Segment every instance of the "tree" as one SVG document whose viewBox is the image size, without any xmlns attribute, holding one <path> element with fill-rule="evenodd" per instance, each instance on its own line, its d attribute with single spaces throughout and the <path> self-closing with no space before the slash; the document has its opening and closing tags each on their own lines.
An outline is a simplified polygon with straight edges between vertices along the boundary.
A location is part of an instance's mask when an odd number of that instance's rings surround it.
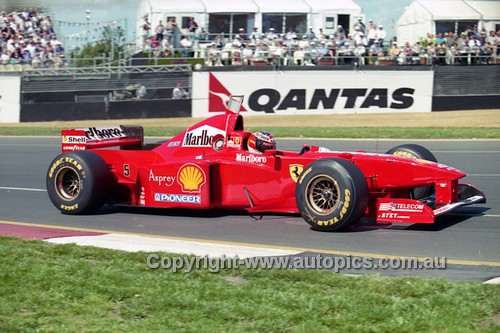
<svg viewBox="0 0 500 333">
<path fill-rule="evenodd" d="M 84 58 L 90 60 L 81 60 L 77 62 L 77 66 L 89 66 L 93 64 L 91 59 L 101 57 L 103 56 L 103 54 L 114 62 L 119 58 L 118 54 L 125 50 L 126 36 L 125 30 L 120 25 L 115 28 L 106 25 L 103 29 L 100 39 L 94 43 L 86 43 L 81 50 L 77 50 L 75 54 L 77 58 Z"/>
</svg>

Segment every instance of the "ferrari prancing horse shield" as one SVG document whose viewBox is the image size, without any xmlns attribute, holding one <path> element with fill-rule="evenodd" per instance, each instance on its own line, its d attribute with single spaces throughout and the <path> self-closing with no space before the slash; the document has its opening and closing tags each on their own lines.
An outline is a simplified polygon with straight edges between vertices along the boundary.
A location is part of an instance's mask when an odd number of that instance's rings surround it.
<svg viewBox="0 0 500 333">
<path fill-rule="evenodd" d="M 303 165 L 299 164 L 290 164 L 289 167 L 289 172 L 291 177 L 294 182 L 297 182 L 298 179 L 303 170 Z"/>
</svg>

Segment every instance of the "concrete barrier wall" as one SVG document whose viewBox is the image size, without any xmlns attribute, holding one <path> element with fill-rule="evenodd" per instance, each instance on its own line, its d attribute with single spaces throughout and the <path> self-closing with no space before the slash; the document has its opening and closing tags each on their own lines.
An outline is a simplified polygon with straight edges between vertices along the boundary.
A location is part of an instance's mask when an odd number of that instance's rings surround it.
<svg viewBox="0 0 500 333">
<path fill-rule="evenodd" d="M 500 66 L 492 65 L 476 66 L 439 66 L 432 70 L 428 67 L 407 66 L 381 67 L 366 66 L 359 68 L 344 66 L 333 69 L 311 68 L 296 68 L 285 71 L 257 68 L 210 68 L 205 71 L 193 72 L 191 77 L 174 75 L 169 85 L 181 78 L 186 82 L 192 82 L 192 87 L 187 86 L 192 92 L 193 100 L 177 100 L 165 99 L 172 91 L 154 87 L 148 91 L 150 99 L 138 100 L 106 101 L 107 90 L 99 91 L 103 96 L 102 101 L 71 101 L 67 94 L 79 95 L 93 93 L 88 86 L 80 91 L 77 86 L 63 92 L 58 89 L 43 92 L 43 87 L 51 87 L 60 80 L 53 76 L 47 78 L 37 77 L 35 81 L 26 80 L 19 75 L 0 75 L 0 122 L 17 122 L 92 119 L 142 118 L 159 118 L 201 116 L 208 116 L 224 108 L 224 103 L 230 94 L 245 95 L 245 102 L 243 106 L 249 115 L 276 114 L 315 114 L 381 112 L 420 112 L 500 108 Z M 149 74 L 135 73 L 133 79 L 138 82 L 154 82 L 158 85 L 170 79 L 153 77 Z M 100 84 L 104 87 L 122 88 L 123 84 L 111 77 L 109 85 L 101 77 Z M 69 78 L 61 77 L 60 82 L 66 82 Z M 157 96 L 155 91 L 167 91 Z M 25 90 L 22 82 L 26 82 Z"/>
<path fill-rule="evenodd" d="M 132 101 L 102 102 L 80 102 L 42 103 L 22 104 L 21 122 L 50 121 L 109 119 L 165 118 L 182 117 L 187 117 L 191 116 L 191 100 L 187 99 L 181 100 L 144 100 Z"/>
</svg>

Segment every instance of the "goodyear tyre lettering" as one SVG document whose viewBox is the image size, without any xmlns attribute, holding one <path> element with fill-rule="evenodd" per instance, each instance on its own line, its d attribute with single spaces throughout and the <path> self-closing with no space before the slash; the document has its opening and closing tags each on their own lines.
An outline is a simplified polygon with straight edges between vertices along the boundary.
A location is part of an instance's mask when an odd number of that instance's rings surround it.
<svg viewBox="0 0 500 333">
<path fill-rule="evenodd" d="M 68 211 L 70 211 L 78 209 L 78 204 L 73 204 L 75 205 L 68 206 L 61 204 L 60 207 L 60 209 Z"/>
<path fill-rule="evenodd" d="M 408 152 L 402 151 L 397 151 L 393 153 L 393 155 L 403 157 L 411 158 L 415 158 L 415 155 L 412 154 Z"/>
</svg>

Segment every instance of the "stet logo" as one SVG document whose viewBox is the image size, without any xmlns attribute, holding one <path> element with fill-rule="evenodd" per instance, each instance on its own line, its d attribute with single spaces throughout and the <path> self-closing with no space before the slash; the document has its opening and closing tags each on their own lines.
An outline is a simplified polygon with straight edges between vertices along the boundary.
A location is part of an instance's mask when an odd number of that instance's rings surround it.
<svg viewBox="0 0 500 333">
<path fill-rule="evenodd" d="M 289 173 L 291 177 L 294 182 L 297 182 L 298 179 L 303 170 L 303 165 L 299 164 L 290 164 L 289 167 Z"/>
<path fill-rule="evenodd" d="M 177 180 L 181 186 L 183 192 L 192 192 L 198 193 L 201 191 L 201 187 L 206 183 L 206 177 L 204 171 L 200 167 L 196 165 L 191 163 L 187 163 L 182 166 L 178 171 Z"/>
<path fill-rule="evenodd" d="M 225 112 L 229 101 L 229 98 L 232 94 L 222 84 L 215 76 L 213 73 L 209 73 L 209 103 L 208 112 Z M 246 109 L 242 104 L 241 108 L 241 112 L 247 111 Z"/>
</svg>

